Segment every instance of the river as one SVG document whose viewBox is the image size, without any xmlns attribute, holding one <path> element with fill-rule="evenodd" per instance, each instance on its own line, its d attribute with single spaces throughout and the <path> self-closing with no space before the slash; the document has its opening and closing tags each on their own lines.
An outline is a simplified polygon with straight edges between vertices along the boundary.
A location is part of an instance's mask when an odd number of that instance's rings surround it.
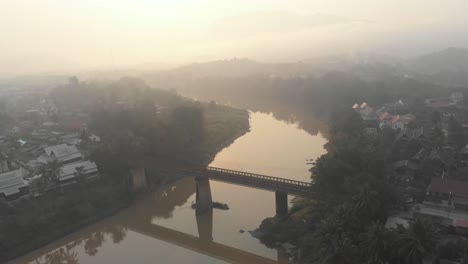
<svg viewBox="0 0 468 264">
<path fill-rule="evenodd" d="M 48 263 L 88 264 L 95 263 L 103 264 L 126 263 L 194 263 L 198 264 L 235 262 L 240 263 L 288 263 L 283 253 L 266 247 L 246 231 L 257 229 L 262 220 L 275 214 L 275 206 L 274 193 L 220 182 L 211 181 L 212 200 L 229 204 L 230 210 L 216 210 L 198 218 L 191 206 L 195 199 L 195 184 L 193 178 L 185 178 L 159 191 L 142 197 L 135 204 L 112 217 L 107 218 L 11 262 L 12 264 L 29 263 L 33 264 Z M 306 159 L 315 159 L 326 151 L 322 148 L 326 141 L 321 134 L 311 135 L 295 124 L 277 120 L 270 114 L 254 112 L 250 114 L 251 130 L 219 153 L 210 166 L 239 170 L 303 181 L 310 181 L 309 165 L 306 164 Z"/>
</svg>

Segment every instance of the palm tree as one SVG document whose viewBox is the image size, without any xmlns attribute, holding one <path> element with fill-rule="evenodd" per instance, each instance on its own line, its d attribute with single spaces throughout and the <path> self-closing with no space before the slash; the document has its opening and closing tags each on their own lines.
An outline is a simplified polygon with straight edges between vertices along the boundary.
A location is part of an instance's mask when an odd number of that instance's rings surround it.
<svg viewBox="0 0 468 264">
<path fill-rule="evenodd" d="M 360 247 L 363 256 L 367 263 L 377 264 L 381 264 L 388 263 L 394 239 L 395 239 L 393 232 L 386 229 L 384 225 L 380 223 L 375 222 L 367 228 L 366 232 L 361 234 L 360 238 L 361 242 Z"/>
<path fill-rule="evenodd" d="M 85 169 L 84 166 L 78 166 L 80 167 L 76 167 L 75 170 L 74 175 L 78 182 L 82 183 L 86 182 L 86 174 L 84 170 Z"/>
<path fill-rule="evenodd" d="M 38 183 L 38 187 L 39 185 L 40 189 L 47 187 L 50 183 L 57 181 L 62 171 L 62 165 L 57 161 L 59 160 L 53 160 L 40 168 L 39 173 L 42 175 L 39 182 Z"/>
<path fill-rule="evenodd" d="M 418 264 L 422 263 L 424 258 L 432 257 L 435 247 L 435 239 L 436 231 L 430 222 L 423 220 L 419 218 L 409 226 L 408 229 L 401 227 L 398 228 L 399 236 L 395 244 L 395 252 L 398 257 L 402 263 L 413 264 Z"/>
<path fill-rule="evenodd" d="M 353 201 L 351 208 L 352 218 L 359 221 L 358 226 L 364 225 L 375 217 L 381 205 L 379 197 L 379 193 L 371 188 L 371 187 L 367 184 L 360 188 L 359 192 L 352 197 Z"/>
</svg>

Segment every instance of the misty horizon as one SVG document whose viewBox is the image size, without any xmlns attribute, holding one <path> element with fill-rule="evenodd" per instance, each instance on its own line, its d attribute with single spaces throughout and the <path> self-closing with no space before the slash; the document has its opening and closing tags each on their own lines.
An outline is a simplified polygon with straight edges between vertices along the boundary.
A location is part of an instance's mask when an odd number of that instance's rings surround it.
<svg viewBox="0 0 468 264">
<path fill-rule="evenodd" d="M 167 2 L 141 1 L 132 2 L 126 1 L 81 1 L 76 3 L 48 0 L 39 2 L 27 1 L 2 2 L 0 8 L 5 13 L 0 19 L 0 28 L 3 36 L 0 48 L 0 66 L 4 69 L 0 76 L 5 77 L 33 74 L 68 74 L 98 70 L 143 69 L 167 69 L 182 65 L 235 58 L 246 58 L 267 63 L 293 62 L 328 56 L 360 54 L 380 54 L 402 58 L 412 57 L 452 47 L 468 47 L 464 26 L 468 22 L 463 13 L 468 4 L 450 0 L 442 5 L 437 1 L 414 1 L 410 3 L 399 1 L 392 3 L 369 1 L 357 3 L 322 3 L 318 1 L 300 1 L 292 3 L 285 1 L 242 1 L 235 4 L 212 1 L 191 1 L 183 0 Z"/>
</svg>

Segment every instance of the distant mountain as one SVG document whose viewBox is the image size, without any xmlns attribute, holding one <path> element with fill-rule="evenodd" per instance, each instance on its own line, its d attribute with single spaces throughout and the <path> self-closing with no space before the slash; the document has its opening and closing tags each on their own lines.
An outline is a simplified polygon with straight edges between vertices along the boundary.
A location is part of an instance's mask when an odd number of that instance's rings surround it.
<svg viewBox="0 0 468 264">
<path fill-rule="evenodd" d="M 409 59 L 405 64 L 406 69 L 418 78 L 424 79 L 441 84 L 455 86 L 468 86 L 468 48 L 456 48 L 452 47 L 443 50 Z"/>
<path fill-rule="evenodd" d="M 452 47 L 444 50 L 424 55 L 414 58 L 409 61 L 409 65 L 413 67 L 414 69 L 423 73 L 430 74 L 435 74 L 440 72 L 453 71 L 468 71 L 468 48 L 456 48 Z"/>
</svg>

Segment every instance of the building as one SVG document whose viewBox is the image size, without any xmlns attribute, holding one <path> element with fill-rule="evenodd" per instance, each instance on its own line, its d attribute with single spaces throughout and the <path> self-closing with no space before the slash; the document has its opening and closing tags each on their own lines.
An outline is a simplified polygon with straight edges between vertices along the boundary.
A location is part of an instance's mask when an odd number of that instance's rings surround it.
<svg viewBox="0 0 468 264">
<path fill-rule="evenodd" d="M 398 115 L 393 116 L 390 121 L 390 124 L 393 130 L 403 130 L 407 128 L 408 124 L 409 124 L 415 120 L 415 116 L 411 114 L 407 114 L 402 116 Z"/>
<path fill-rule="evenodd" d="M 382 130 L 387 127 L 391 127 L 392 125 L 391 120 L 392 122 L 393 116 L 387 112 L 384 112 L 379 115 L 380 124 L 379 126 L 381 130 Z"/>
<path fill-rule="evenodd" d="M 58 180 L 63 183 L 73 181 L 77 176 L 78 168 L 82 167 L 83 171 L 83 172 L 87 178 L 88 179 L 93 179 L 98 177 L 99 175 L 97 165 L 93 162 L 87 160 L 81 162 L 70 164 L 65 165 L 62 167 L 60 172 L 58 176 Z"/>
<path fill-rule="evenodd" d="M 460 163 L 461 162 L 464 166 L 468 166 L 468 144 L 464 146 L 459 150 Z"/>
<path fill-rule="evenodd" d="M 409 111 L 409 109 L 408 104 L 407 104 L 401 99 L 393 103 L 389 103 L 385 104 L 382 108 L 379 109 L 379 111 L 384 112 L 384 111 L 389 113 L 393 115 L 404 115 L 408 113 Z"/>
<path fill-rule="evenodd" d="M 400 120 L 400 116 L 398 115 L 394 116 L 393 116 L 390 122 L 391 124 L 391 128 L 394 130 L 404 130 L 405 128 L 405 124 Z"/>
<path fill-rule="evenodd" d="M 433 202 L 437 202 L 448 207 L 452 207 L 456 209 L 468 210 L 468 182 L 461 181 L 449 179 L 445 177 L 438 177 L 436 178 L 432 178 L 431 182 L 427 189 L 427 200 Z"/>
<path fill-rule="evenodd" d="M 449 97 L 451 101 L 455 104 L 457 104 L 461 102 L 463 102 L 464 98 L 464 96 L 462 92 L 454 92 L 452 93 L 451 93 Z"/>
<path fill-rule="evenodd" d="M 92 134 L 87 138 L 90 140 L 94 142 L 100 142 L 101 140 L 102 139 L 98 136 L 94 134 Z"/>
<path fill-rule="evenodd" d="M 24 169 L 18 169 L 11 171 L 5 172 L 0 174 L 0 199 L 2 198 L 8 201 L 12 201 L 28 196 L 30 193 L 29 188 L 29 184 L 24 179 Z"/>
<path fill-rule="evenodd" d="M 365 102 L 364 101 L 361 105 L 356 104 L 351 107 L 353 108 L 355 112 L 359 114 L 362 121 L 363 129 L 363 133 L 366 134 L 371 133 L 369 134 L 374 134 L 376 133 L 380 123 L 379 117 L 372 107 L 371 107 Z"/>
<path fill-rule="evenodd" d="M 57 145 L 44 148 L 45 153 L 50 157 L 56 159 L 60 162 L 64 164 L 67 164 L 83 160 L 83 156 L 76 147 L 77 146 L 72 145 L 70 146 L 66 144 L 59 144 L 61 145 Z"/>
<path fill-rule="evenodd" d="M 425 134 L 424 129 L 425 128 L 421 127 L 417 129 L 408 129 L 400 130 L 400 131 L 396 138 L 397 141 L 408 141 L 415 140 L 423 142 L 428 140 L 428 136 Z"/>
<path fill-rule="evenodd" d="M 401 185 L 405 185 L 414 180 L 416 170 L 418 169 L 418 165 L 414 162 L 410 160 L 399 160 L 401 161 L 394 162 L 392 165 L 393 171 L 392 178 L 392 182 L 395 184 Z"/>
</svg>

